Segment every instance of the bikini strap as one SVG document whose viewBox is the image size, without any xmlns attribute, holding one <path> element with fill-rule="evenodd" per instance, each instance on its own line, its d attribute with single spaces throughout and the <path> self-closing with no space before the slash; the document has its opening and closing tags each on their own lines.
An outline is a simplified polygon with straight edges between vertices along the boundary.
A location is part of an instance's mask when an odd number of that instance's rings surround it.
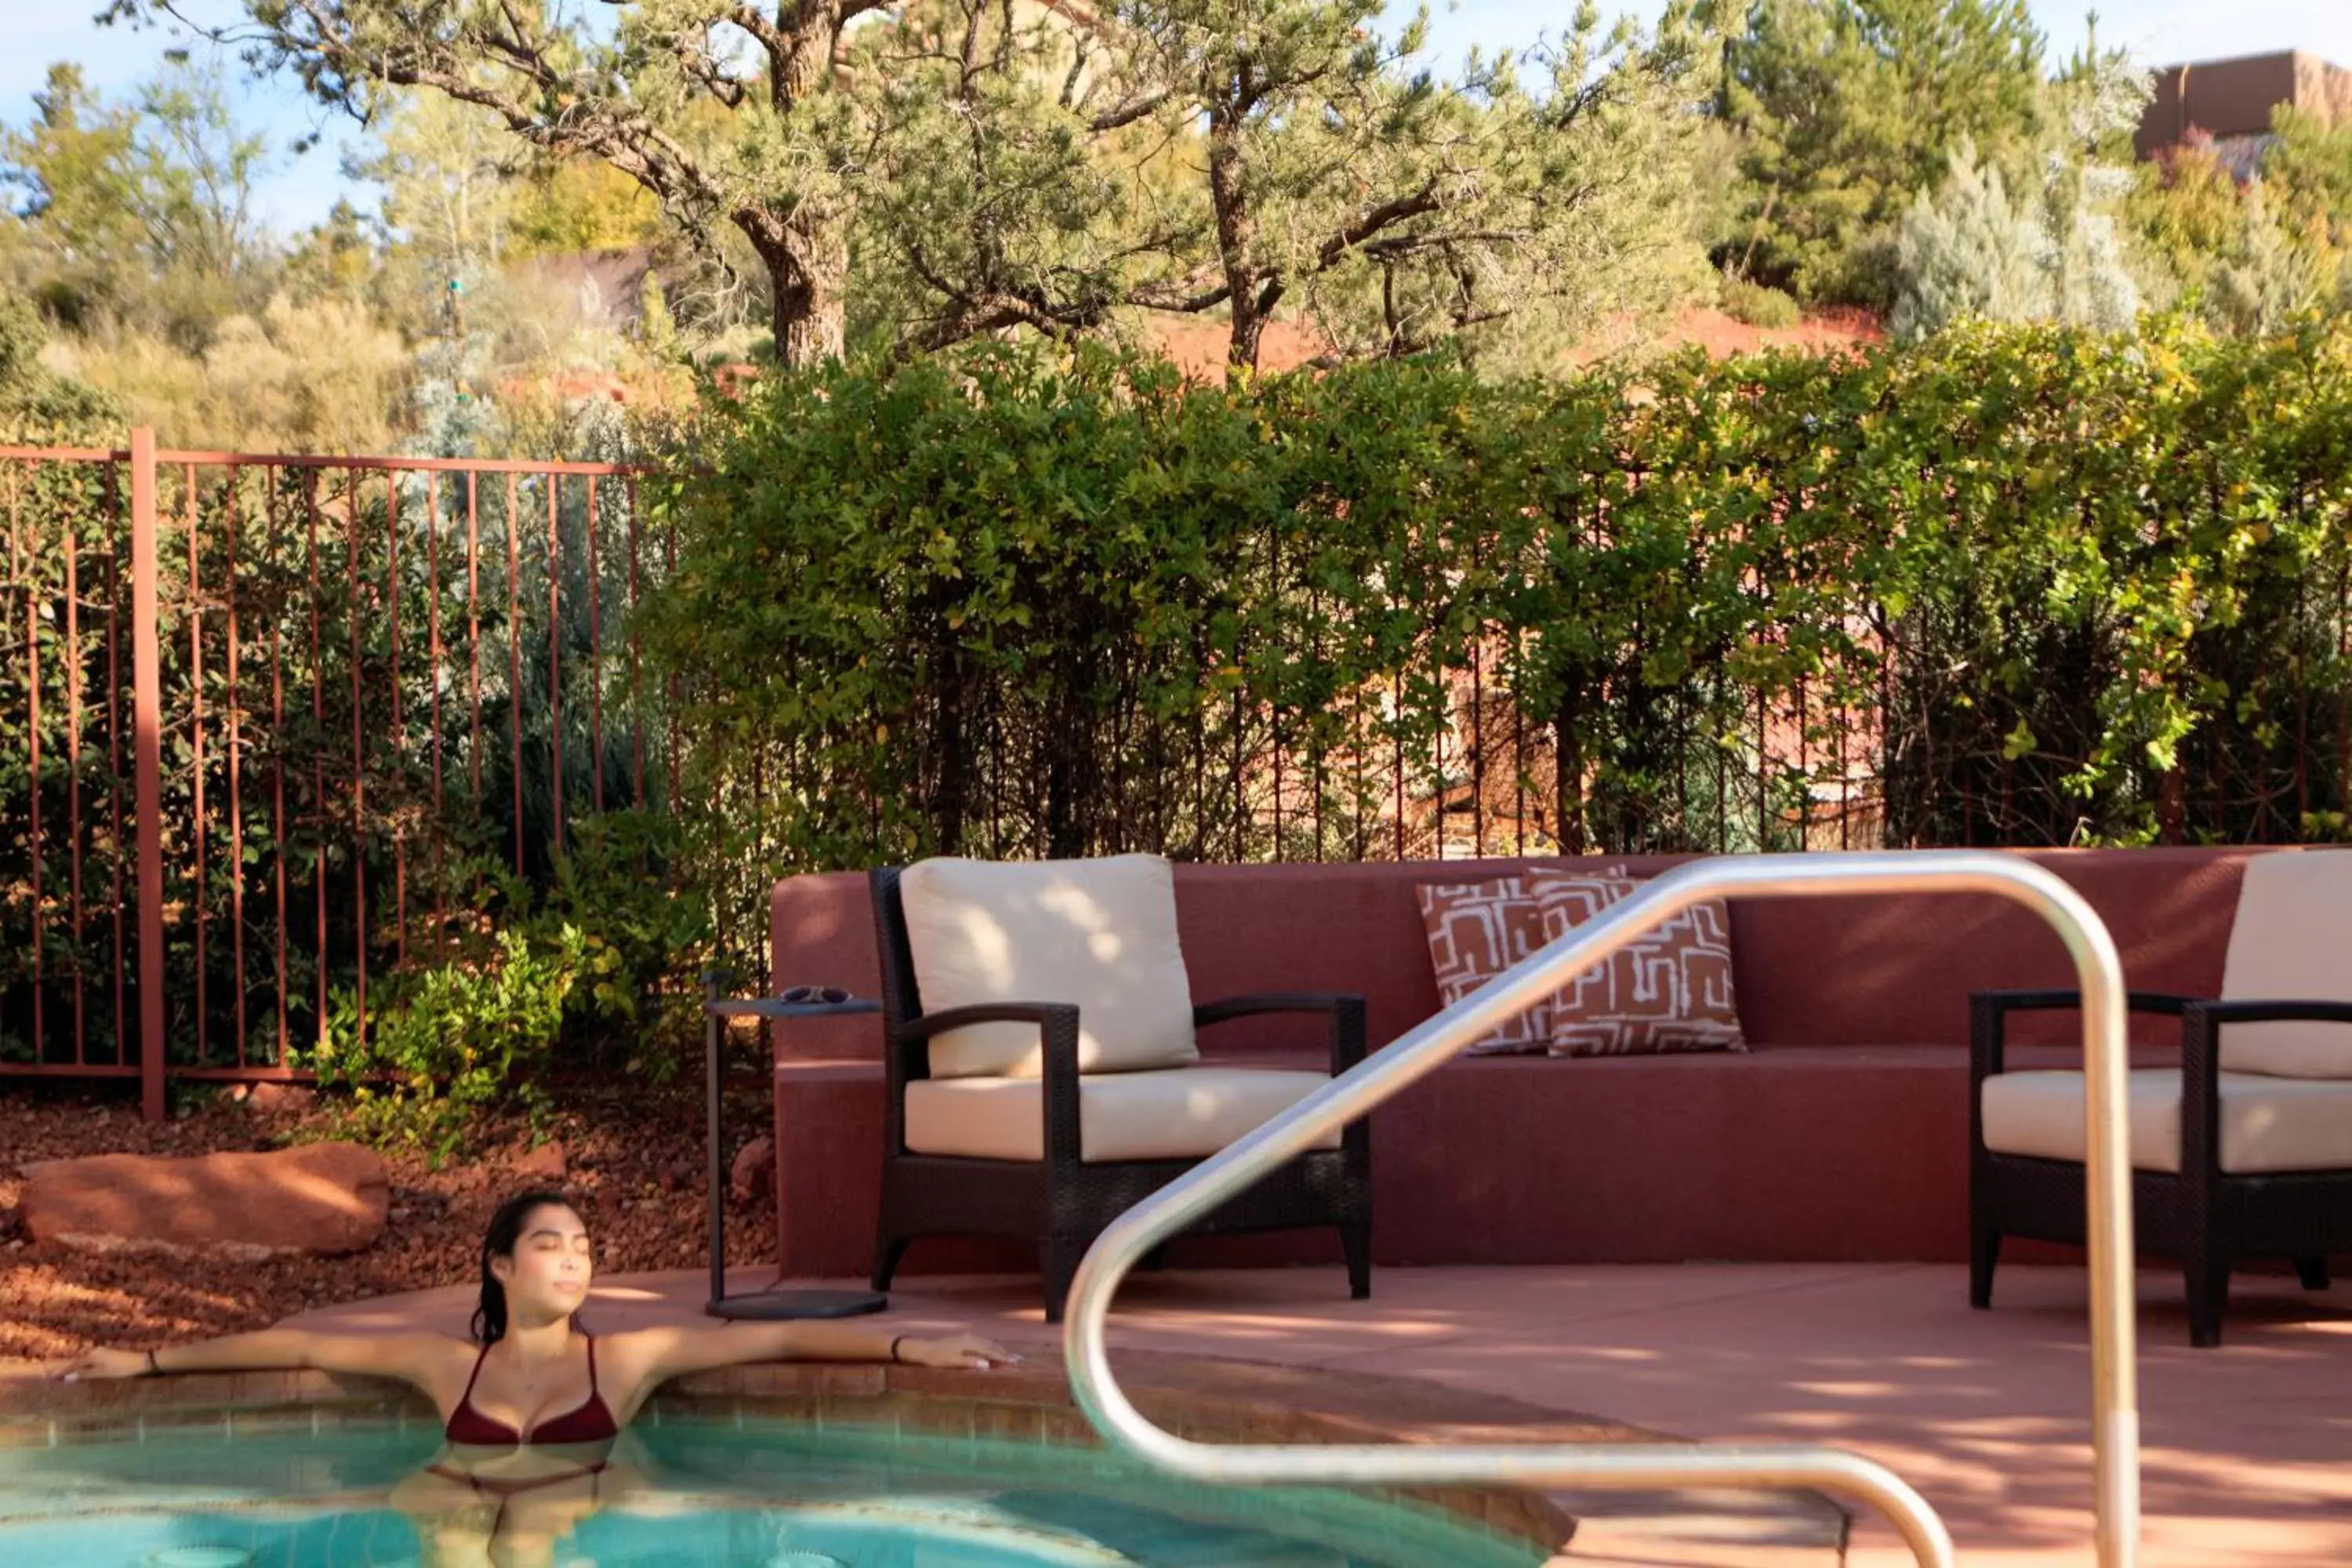
<svg viewBox="0 0 2352 1568">
<path fill-rule="evenodd" d="M 594 1335 L 586 1333 L 588 1368 L 591 1379 L 591 1398 L 598 1397 L 598 1388 L 594 1345 Z"/>
<path fill-rule="evenodd" d="M 462 1410 L 470 1405 L 471 1393 L 478 1381 L 480 1369 L 487 1355 L 488 1344 L 485 1343 L 480 1348 L 457 1408 Z"/>
</svg>

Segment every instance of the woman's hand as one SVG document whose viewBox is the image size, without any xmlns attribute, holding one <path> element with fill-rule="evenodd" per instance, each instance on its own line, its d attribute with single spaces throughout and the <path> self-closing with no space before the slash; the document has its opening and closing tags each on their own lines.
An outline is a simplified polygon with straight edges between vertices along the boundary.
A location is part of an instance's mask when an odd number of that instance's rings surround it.
<svg viewBox="0 0 2352 1568">
<path fill-rule="evenodd" d="M 1020 1363 L 1023 1358 L 991 1340 L 969 1332 L 939 1339 L 905 1338 L 898 1342 L 897 1355 L 901 1363 L 924 1366 L 985 1369 Z"/>
<path fill-rule="evenodd" d="M 68 1363 L 55 1374 L 59 1381 L 71 1382 L 88 1379 L 116 1379 L 146 1376 L 151 1371 L 148 1352 L 99 1347 Z"/>
</svg>

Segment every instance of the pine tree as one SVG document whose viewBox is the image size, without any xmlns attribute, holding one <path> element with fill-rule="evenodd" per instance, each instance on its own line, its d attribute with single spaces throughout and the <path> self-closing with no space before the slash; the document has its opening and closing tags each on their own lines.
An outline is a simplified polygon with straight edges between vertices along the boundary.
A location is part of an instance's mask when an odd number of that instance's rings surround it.
<svg viewBox="0 0 2352 1568">
<path fill-rule="evenodd" d="M 1997 162 L 2030 144 L 2040 123 L 2042 41 L 2021 0 L 1751 0 L 1742 26 L 1726 48 L 1726 78 L 1717 112 L 1742 134 L 1745 199 L 1737 226 L 1718 242 L 1725 261 L 1740 273 L 1791 288 L 1807 299 L 1883 306 L 1893 298 L 1891 256 L 1895 233 L 1915 192 L 1933 188 L 1964 141 Z"/>
<path fill-rule="evenodd" d="M 2131 168 L 2112 161 L 2147 99 L 2146 78 L 2119 55 L 2099 56 L 2093 46 L 2051 85 L 2045 121 L 2051 132 L 2034 163 L 2039 183 L 2015 194 L 1998 164 L 1981 162 L 1967 143 L 1953 153 L 1946 177 L 1932 197 L 1922 192 L 1906 216 L 1897 242 L 1898 297 L 1889 322 L 1897 338 L 1912 339 L 1970 316 L 2005 322 L 2058 321 L 2111 333 L 2133 328 L 2143 299 L 2124 256 L 2116 211 L 2134 188 Z"/>
</svg>

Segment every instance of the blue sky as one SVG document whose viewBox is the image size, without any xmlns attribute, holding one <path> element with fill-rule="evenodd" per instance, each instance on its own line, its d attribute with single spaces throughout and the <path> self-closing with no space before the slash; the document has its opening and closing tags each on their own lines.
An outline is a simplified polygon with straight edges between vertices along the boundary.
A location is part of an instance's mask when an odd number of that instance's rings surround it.
<svg viewBox="0 0 2352 1568">
<path fill-rule="evenodd" d="M 2352 0 L 2101 0 L 2102 37 L 2127 47 L 2150 65 L 2300 47 L 2352 67 Z M 50 60 L 79 60 L 93 83 L 121 90 L 152 71 L 168 42 L 160 33 L 97 27 L 89 19 L 101 0 L 0 0 L 0 121 L 22 123 Z M 246 112 L 282 147 L 323 123 L 331 132 L 323 145 L 299 158 L 285 155 L 260 192 L 264 215 L 281 230 L 298 227 L 321 217 L 339 195 L 350 194 L 373 205 L 371 191 L 352 191 L 339 171 L 339 150 L 349 132 L 292 90 L 271 84 L 248 85 Z M 1571 0 L 1461 0 L 1452 6 L 1432 4 L 1431 47 L 1440 61 L 1451 61 L 1475 44 L 1492 48 L 1524 45 L 1559 27 L 1572 9 Z M 2070 52 L 2083 36 L 2086 0 L 2030 0 L 2032 9 L 2060 57 Z M 233 0 L 189 0 L 184 8 L 198 16 L 233 17 L 239 10 Z"/>
</svg>

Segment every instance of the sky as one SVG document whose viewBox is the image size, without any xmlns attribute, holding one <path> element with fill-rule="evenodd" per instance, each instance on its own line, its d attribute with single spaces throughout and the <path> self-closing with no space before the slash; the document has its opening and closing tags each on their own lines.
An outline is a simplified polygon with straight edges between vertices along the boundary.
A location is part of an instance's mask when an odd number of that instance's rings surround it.
<svg viewBox="0 0 2352 1568">
<path fill-rule="evenodd" d="M 2352 0 L 2099 0 L 2101 36 L 2151 66 L 2300 48 L 2352 68 Z M 96 26 L 90 18 L 103 0 L 0 0 L 0 123 L 23 124 L 50 61 L 79 60 L 91 83 L 110 92 L 124 90 L 156 69 L 172 40 L 159 31 Z M 241 82 L 248 123 L 264 130 L 278 149 L 277 166 L 257 191 L 265 221 L 289 234 L 322 217 L 339 196 L 352 195 L 364 208 L 374 206 L 374 192 L 346 180 L 340 171 L 341 152 L 352 140 L 348 122 L 330 116 L 289 85 Z M 1489 49 L 1522 47 L 1557 31 L 1573 10 L 1572 0 L 1433 0 L 1429 45 L 1435 65 L 1449 66 L 1475 45 Z M 2028 0 L 2057 58 L 2070 54 L 2083 37 L 2087 0 Z M 185 0 L 183 8 L 196 17 L 229 20 L 240 13 L 234 0 Z M 328 133 L 320 146 L 298 157 L 284 149 L 323 127 Z M 1405 0 L 1391 0 L 1395 14 L 1405 15 Z"/>
</svg>

